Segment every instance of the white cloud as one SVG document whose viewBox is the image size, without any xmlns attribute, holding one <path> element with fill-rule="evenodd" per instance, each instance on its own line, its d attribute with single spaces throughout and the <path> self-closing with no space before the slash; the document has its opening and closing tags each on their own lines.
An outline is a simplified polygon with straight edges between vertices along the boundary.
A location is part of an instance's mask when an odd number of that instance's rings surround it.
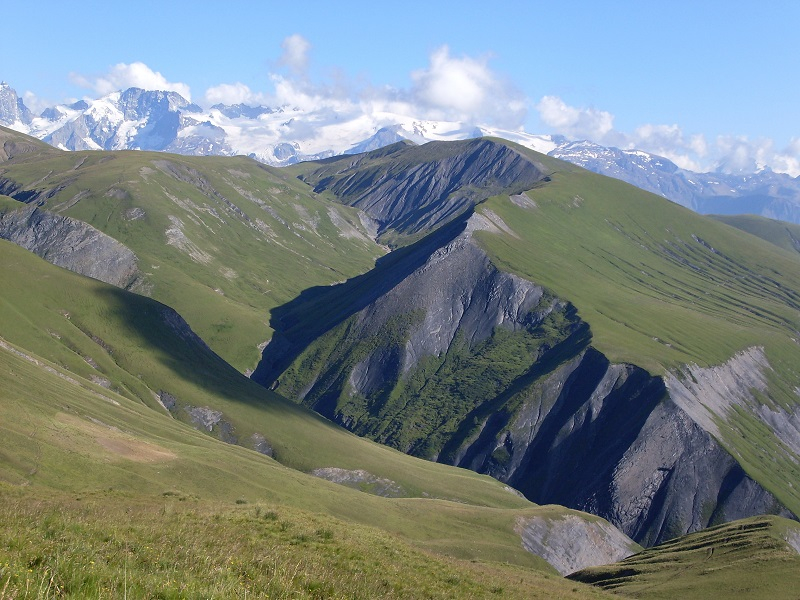
<svg viewBox="0 0 800 600">
<path fill-rule="evenodd" d="M 703 158 L 709 153 L 708 144 L 704 135 L 702 134 L 695 134 L 690 137 L 689 142 L 689 147 L 698 157 Z"/>
<path fill-rule="evenodd" d="M 586 139 L 599 144 L 641 150 L 667 158 L 683 169 L 701 172 L 717 170 L 728 173 L 751 173 L 768 167 L 778 172 L 788 173 L 794 177 L 800 176 L 800 138 L 793 138 L 788 146 L 781 151 L 776 151 L 774 143 L 771 139 L 751 140 L 743 136 L 719 136 L 710 143 L 703 134 L 686 134 L 678 124 L 645 124 L 638 127 L 632 132 L 624 132 L 613 129 L 614 117 L 611 113 L 595 109 L 570 106 L 557 96 L 544 96 L 536 106 L 541 121 L 551 128 L 551 132 L 563 135 L 572 139 Z"/>
<path fill-rule="evenodd" d="M 37 115 L 47 108 L 53 106 L 53 103 L 40 98 L 30 91 L 26 91 L 22 94 L 22 98 L 25 105 L 33 114 Z"/>
<path fill-rule="evenodd" d="M 413 87 L 411 91 L 411 100 L 422 109 L 440 114 L 444 117 L 489 122 L 507 127 L 519 127 L 524 119 L 526 111 L 526 101 L 513 85 L 504 80 L 490 69 L 487 59 L 477 59 L 466 56 L 458 58 L 451 56 L 447 46 L 442 46 L 431 54 L 428 68 L 412 72 Z"/>
<path fill-rule="evenodd" d="M 294 34 L 284 39 L 281 45 L 283 53 L 279 60 L 279 64 L 287 66 L 296 73 L 305 73 L 308 65 L 308 55 L 311 45 L 304 37 L 298 34 Z"/>
<path fill-rule="evenodd" d="M 600 143 L 613 129 L 614 116 L 610 113 L 592 108 L 578 108 L 567 105 L 561 98 L 554 96 L 544 96 L 536 106 L 540 118 L 545 125 L 553 128 L 554 132 L 575 139 L 588 139 Z"/>
<path fill-rule="evenodd" d="M 320 82 L 311 81 L 306 75 L 309 43 L 298 34 L 285 39 L 282 45 L 284 52 L 277 64 L 290 67 L 292 73 L 270 74 L 273 92 L 266 94 L 256 93 L 243 83 L 221 84 L 206 91 L 205 98 L 208 103 L 257 103 L 275 106 L 286 106 L 312 112 L 319 115 L 336 113 L 354 118 L 359 116 L 371 117 L 378 113 L 392 113 L 424 119 L 461 120 L 476 125 L 482 124 L 511 128 L 521 127 L 527 110 L 527 104 L 523 96 L 510 84 L 491 70 L 486 59 L 451 56 L 448 47 L 442 47 L 432 52 L 428 67 L 411 72 L 412 86 L 407 89 L 371 86 L 362 82 L 355 83 L 339 72 L 332 81 Z"/>
<path fill-rule="evenodd" d="M 115 91 L 122 90 L 132 87 L 136 87 L 148 90 L 171 91 L 176 92 L 188 100 L 192 100 L 189 86 L 183 83 L 175 82 L 169 82 L 160 72 L 154 71 L 141 61 L 128 64 L 120 63 L 113 66 L 106 74 L 93 78 L 74 73 L 70 76 L 74 83 L 82 87 L 92 89 L 101 95 L 105 95 Z"/>
<path fill-rule="evenodd" d="M 230 105 L 239 104 L 246 104 L 255 105 L 260 104 L 263 100 L 263 95 L 254 93 L 248 86 L 240 82 L 230 84 L 221 84 L 205 90 L 205 100 L 209 105 L 220 104 Z"/>
<path fill-rule="evenodd" d="M 781 152 L 774 157 L 772 165 L 773 170 L 787 173 L 794 177 L 800 177 L 800 137 L 791 139 L 789 145 Z"/>
<path fill-rule="evenodd" d="M 698 135 L 687 137 L 677 124 L 667 125 L 646 124 L 637 128 L 631 135 L 617 134 L 618 139 L 625 139 L 625 146 L 629 149 L 640 149 L 667 158 L 683 169 L 696 171 L 704 169 L 703 164 L 698 160 L 707 154 L 708 146 L 704 136 Z"/>
<path fill-rule="evenodd" d="M 273 102 L 281 106 L 287 106 L 308 111 L 314 111 L 332 109 L 346 111 L 353 110 L 358 103 L 357 99 L 353 100 L 348 95 L 346 90 L 340 87 L 334 87 L 323 85 L 314 85 L 307 82 L 284 77 L 277 75 L 272 75 L 271 77 L 275 90 Z"/>
<path fill-rule="evenodd" d="M 725 172 L 734 173 L 747 173 L 768 167 L 777 172 L 787 173 L 793 177 L 800 177 L 800 139 L 793 137 L 788 146 L 781 150 L 776 150 L 774 140 L 763 138 L 752 140 L 744 136 L 719 136 L 716 141 L 716 146 L 719 156 L 719 168 Z"/>
</svg>

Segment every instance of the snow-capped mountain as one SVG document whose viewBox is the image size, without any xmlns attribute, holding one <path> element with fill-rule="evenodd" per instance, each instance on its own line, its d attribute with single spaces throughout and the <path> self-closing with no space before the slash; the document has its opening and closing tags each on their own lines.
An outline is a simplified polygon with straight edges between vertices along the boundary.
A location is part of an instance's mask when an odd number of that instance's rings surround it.
<svg viewBox="0 0 800 600">
<path fill-rule="evenodd" d="M 368 116 L 355 108 L 350 114 L 325 107 L 314 110 L 302 110 L 288 106 L 274 107 L 217 104 L 205 110 L 174 92 L 150 91 L 135 88 L 113 93 L 93 101 L 84 101 L 48 108 L 37 117 L 33 117 L 13 89 L 6 85 L 3 89 L 3 111 L 0 115 L 0 123 L 39 138 L 59 148 L 70 150 L 102 149 L 107 150 L 130 149 L 157 150 L 196 155 L 249 155 L 267 164 L 281 166 L 301 161 L 374 149 L 401 140 L 423 143 L 434 140 L 455 140 L 490 135 L 507 138 L 544 152 L 554 149 L 550 136 L 536 136 L 522 132 L 483 128 L 461 122 L 424 120 L 405 115 L 377 112 Z"/>
<path fill-rule="evenodd" d="M 21 98 L 18 97 L 16 91 L 5 82 L 0 82 L 0 123 L 11 126 L 15 125 L 19 128 L 24 128 L 29 124 L 33 118 L 31 111 L 25 105 Z"/>
<path fill-rule="evenodd" d="M 147 91 L 135 87 L 121 92 L 115 92 L 90 103 L 78 103 L 68 106 L 59 106 L 49 113 L 33 120 L 31 124 L 31 133 L 56 147 L 71 150 L 119 150 L 123 149 L 166 150 L 175 139 L 181 129 L 183 115 L 201 112 L 200 107 L 192 104 L 175 92 Z"/>
<path fill-rule="evenodd" d="M 754 174 L 698 173 L 682 169 L 668 159 L 637 150 L 624 150 L 606 147 L 586 141 L 574 142 L 564 142 L 548 154 L 581 166 L 595 172 L 620 179 L 704 214 L 755 214 L 775 219 L 800 223 L 800 179 L 766 169 Z"/>
<path fill-rule="evenodd" d="M 458 140 L 483 136 L 497 136 L 603 174 L 616 177 L 702 213 L 736 214 L 749 213 L 800 223 L 800 179 L 766 170 L 750 175 L 730 175 L 719 172 L 701 174 L 683 170 L 667 159 L 646 152 L 605 147 L 586 141 L 571 141 L 561 136 L 535 135 L 518 130 L 504 130 L 464 122 L 427 120 L 395 113 L 336 110 L 328 107 L 306 110 L 288 106 L 274 107 L 217 104 L 206 110 L 173 92 L 131 88 L 96 99 L 48 108 L 37 116 L 33 115 L 12 87 L 5 83 L 0 84 L 0 124 L 31 135 L 65 150 L 109 150 L 132 149 L 164 151 L 190 155 L 248 155 L 269 165 L 280 166 L 337 155 L 364 152 L 406 139 L 419 144 L 435 140 Z"/>
</svg>

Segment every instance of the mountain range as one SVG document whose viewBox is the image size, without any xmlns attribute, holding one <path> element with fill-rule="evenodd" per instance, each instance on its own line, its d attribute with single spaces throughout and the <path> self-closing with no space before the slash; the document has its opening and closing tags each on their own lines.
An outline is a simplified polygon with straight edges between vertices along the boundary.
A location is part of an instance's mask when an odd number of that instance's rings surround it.
<svg viewBox="0 0 800 600">
<path fill-rule="evenodd" d="M 188 546 L 226 549 L 197 572 L 193 554 L 180 565 L 200 585 L 216 573 L 244 586 L 278 581 L 306 598 L 347 594 L 336 573 L 368 573 L 357 596 L 591 596 L 593 590 L 557 578 L 548 592 L 545 578 L 634 556 L 614 566 L 577 573 L 573 578 L 620 591 L 646 589 L 652 597 L 681 578 L 682 597 L 703 597 L 710 585 L 729 594 L 791 596 L 796 578 L 800 476 L 799 260 L 796 227 L 755 217 L 709 219 L 638 188 L 497 137 L 415 143 L 406 139 L 365 152 L 273 168 L 247 156 L 193 156 L 141 150 L 63 150 L 0 127 L 0 238 L 0 279 L 0 422 L 9 445 L 0 455 L 0 487 L 7 513 L 7 540 L 9 589 L 54 585 L 99 595 L 80 556 L 88 545 L 121 593 L 120 570 L 135 567 L 138 581 L 176 565 Z M 145 531 L 143 514 L 183 539 L 200 519 L 219 538 L 177 544 L 170 563 L 148 553 L 168 539 Z M 170 128 L 175 96 L 160 95 L 161 118 L 127 129 L 127 139 Z M 85 532 L 102 509 L 138 536 L 132 553 L 124 533 Z M 420 564 L 422 577 L 452 560 L 435 593 L 410 574 Z M 258 547 L 273 548 L 298 576 L 279 578 L 278 557 L 262 556 Z M 146 103 L 133 91 L 124 102 L 133 113 Z M 320 572 L 320 552 L 336 562 L 335 572 Z M 200 596 L 226 594 L 203 586 Z"/>
<path fill-rule="evenodd" d="M 450 141 L 485 136 L 499 137 L 632 184 L 704 214 L 753 214 L 800 224 L 800 179 L 766 169 L 755 173 L 697 173 L 681 169 L 668 159 L 641 151 L 605 147 L 591 142 L 566 140 L 563 136 L 535 135 L 516 130 L 505 130 L 462 122 L 433 121 L 394 113 L 352 114 L 331 109 L 302 110 L 291 106 L 273 107 L 217 104 L 206 110 L 173 92 L 132 88 L 89 101 L 51 107 L 34 116 L 12 87 L 0 84 L 0 123 L 65 150 L 110 150 L 133 149 L 165 151 L 188 155 L 246 155 L 271 166 L 284 166 L 302 161 L 373 150 L 405 139 L 419 144 L 431 141 Z"/>
</svg>

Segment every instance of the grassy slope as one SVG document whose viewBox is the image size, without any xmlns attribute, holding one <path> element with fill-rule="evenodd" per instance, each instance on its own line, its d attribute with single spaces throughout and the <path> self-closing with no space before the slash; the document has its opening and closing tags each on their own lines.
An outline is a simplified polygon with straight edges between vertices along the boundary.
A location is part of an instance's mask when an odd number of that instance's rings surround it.
<svg viewBox="0 0 800 600">
<path fill-rule="evenodd" d="M 478 210 L 491 210 L 512 226 L 518 237 L 478 233 L 486 248 L 502 266 L 542 284 L 576 305 L 582 317 L 592 326 L 596 346 L 614 360 L 635 363 L 656 372 L 691 361 L 702 366 L 722 363 L 744 347 L 762 343 L 797 327 L 797 311 L 800 306 L 800 266 L 787 254 L 775 251 L 774 247 L 632 186 L 559 162 L 550 183 L 527 193 L 537 208 L 520 208 L 504 197 L 494 197 Z"/>
<path fill-rule="evenodd" d="M 202 346 L 188 344 L 163 322 L 161 305 L 147 298 L 131 294 L 50 265 L 8 242 L 2 242 L 0 258 L 0 331 L 6 341 L 55 364 L 84 379 L 105 378 L 113 392 L 167 415 L 154 398 L 154 393 L 167 390 L 182 405 L 213 408 L 222 412 L 243 445 L 256 432 L 263 434 L 274 449 L 276 458 L 282 463 L 304 471 L 319 467 L 361 468 L 399 483 L 409 496 L 427 495 L 492 506 L 521 507 L 528 505 L 488 477 L 417 460 L 362 439 L 250 381 Z M 177 410 L 174 415 L 189 422 L 185 411 Z"/>
<path fill-rule="evenodd" d="M 541 596 L 583 597 L 591 593 L 548 575 L 549 566 L 523 550 L 513 525 L 519 516 L 562 514 L 563 509 L 530 505 L 488 478 L 408 457 L 353 436 L 255 385 L 229 367 L 227 384 L 241 383 L 226 395 L 202 377 L 209 353 L 183 350 L 184 343 L 153 321 L 149 340 L 138 336 L 156 303 L 53 267 L 21 249 L 3 241 L 0 268 L 3 303 L 0 309 L 0 433 L 5 441 L 0 454 L 1 527 L 0 582 L 12 596 L 32 587 L 67 590 L 67 597 L 114 595 L 124 586 L 120 569 L 129 569 L 130 585 L 144 596 L 162 593 L 167 597 L 241 596 L 244 589 L 270 589 L 277 595 L 372 597 L 384 593 L 401 597 L 476 597 L 498 592 L 523 598 L 531 589 Z M 148 406 L 135 394 L 163 377 L 181 380 L 180 362 L 194 359 L 196 394 L 235 405 L 242 402 L 243 419 L 284 441 L 275 447 L 296 466 L 329 465 L 340 461 L 397 479 L 403 487 L 461 501 L 378 497 L 311 477 L 248 449 L 220 442 Z M 89 381 L 100 372 L 121 394 Z M 138 385 L 124 374 L 132 364 L 141 369 Z"/>
<path fill-rule="evenodd" d="M 259 357 L 257 346 L 272 337 L 267 318 L 270 309 L 295 297 L 306 287 L 334 283 L 368 270 L 383 250 L 366 236 L 355 210 L 315 197 L 305 185 L 277 169 L 271 169 L 246 158 L 187 157 L 145 152 L 56 152 L 30 153 L 3 165 L 6 177 L 36 190 L 59 189 L 44 208 L 86 221 L 131 248 L 137 254 L 154 298 L 177 309 L 218 353 L 242 371 L 254 367 Z M 167 231 L 177 224 L 170 217 L 179 219 L 187 242 L 183 249 L 168 242 Z M 143 218 L 131 219 L 133 208 L 144 210 Z"/>
<path fill-rule="evenodd" d="M 793 338 L 800 327 L 800 266 L 794 256 L 768 243 L 628 185 L 562 163 L 562 172 L 555 172 L 549 184 L 526 193 L 536 205 L 522 208 L 505 197 L 494 197 L 479 207 L 483 213 L 498 215 L 517 235 L 476 234 L 499 266 L 541 284 L 575 304 L 581 317 L 591 325 L 594 345 L 613 360 L 641 365 L 656 374 L 688 362 L 705 366 L 723 363 L 737 352 L 752 346 L 764 346 L 771 367 L 769 392 L 761 401 L 795 410 L 798 400 L 794 390 L 800 382 L 800 349 Z M 724 443 L 753 477 L 773 492 L 793 512 L 800 510 L 800 468 L 787 455 L 787 450 L 758 418 L 742 411 L 720 423 Z"/>
<path fill-rule="evenodd" d="M 756 236 L 794 254 L 799 251 L 794 242 L 800 239 L 800 225 L 766 218 L 754 215 L 710 215 L 711 218 Z"/>
<path fill-rule="evenodd" d="M 756 517 L 707 529 L 644 551 L 616 564 L 584 570 L 570 576 L 579 581 L 590 582 L 603 588 L 629 597 L 647 599 L 755 598 L 794 599 L 800 589 L 800 555 L 785 543 L 787 532 L 800 538 L 800 525 L 777 517 Z"/>
<path fill-rule="evenodd" d="M 514 565 L 448 558 L 421 551 L 398 537 L 376 529 L 286 506 L 267 503 L 236 505 L 199 501 L 174 494 L 155 497 L 132 497 L 111 491 L 74 495 L 9 490 L 2 486 L 0 511 L 0 588 L 4 597 L 71 598 L 290 598 L 612 598 L 608 593 L 552 575 Z"/>
<path fill-rule="evenodd" d="M 752 346 L 764 346 L 771 368 L 769 393 L 761 399 L 765 404 L 795 410 L 798 400 L 794 389 L 800 385 L 800 349 L 794 340 L 800 327 L 800 267 L 795 256 L 773 245 L 619 181 L 594 174 L 581 168 L 514 146 L 552 172 L 551 180 L 527 192 L 528 202 L 511 202 L 508 195 L 494 196 L 476 208 L 490 219 L 500 218 L 515 234 L 479 232 L 475 235 L 499 267 L 542 285 L 555 295 L 576 305 L 579 316 L 591 326 L 592 344 L 613 361 L 633 363 L 659 375 L 687 363 L 709 366 L 724 363 L 739 351 Z M 724 444 L 751 475 L 769 489 L 790 509 L 800 513 L 800 467 L 760 418 L 741 410 L 720 422 Z M 329 333 L 333 340 L 339 330 Z"/>
</svg>

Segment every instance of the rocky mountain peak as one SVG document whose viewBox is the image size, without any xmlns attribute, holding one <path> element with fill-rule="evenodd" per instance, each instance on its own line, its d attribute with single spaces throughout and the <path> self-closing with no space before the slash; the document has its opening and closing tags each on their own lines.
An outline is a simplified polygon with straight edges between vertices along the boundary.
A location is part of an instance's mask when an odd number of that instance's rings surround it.
<svg viewBox="0 0 800 600">
<path fill-rule="evenodd" d="M 548 175 L 547 169 L 505 144 L 485 138 L 455 142 L 433 142 L 420 146 L 400 143 L 354 158 L 346 157 L 326 161 L 317 169 L 301 177 L 319 192 L 330 189 L 343 203 L 360 208 L 379 224 L 379 235 L 391 230 L 401 234 L 413 234 L 433 228 L 451 220 L 469 208 L 501 190 L 523 191 L 534 186 Z"/>
<path fill-rule="evenodd" d="M 15 123 L 28 124 L 32 121 L 33 115 L 13 88 L 5 82 L 0 83 L 0 124 L 7 125 L 14 125 Z"/>
</svg>

